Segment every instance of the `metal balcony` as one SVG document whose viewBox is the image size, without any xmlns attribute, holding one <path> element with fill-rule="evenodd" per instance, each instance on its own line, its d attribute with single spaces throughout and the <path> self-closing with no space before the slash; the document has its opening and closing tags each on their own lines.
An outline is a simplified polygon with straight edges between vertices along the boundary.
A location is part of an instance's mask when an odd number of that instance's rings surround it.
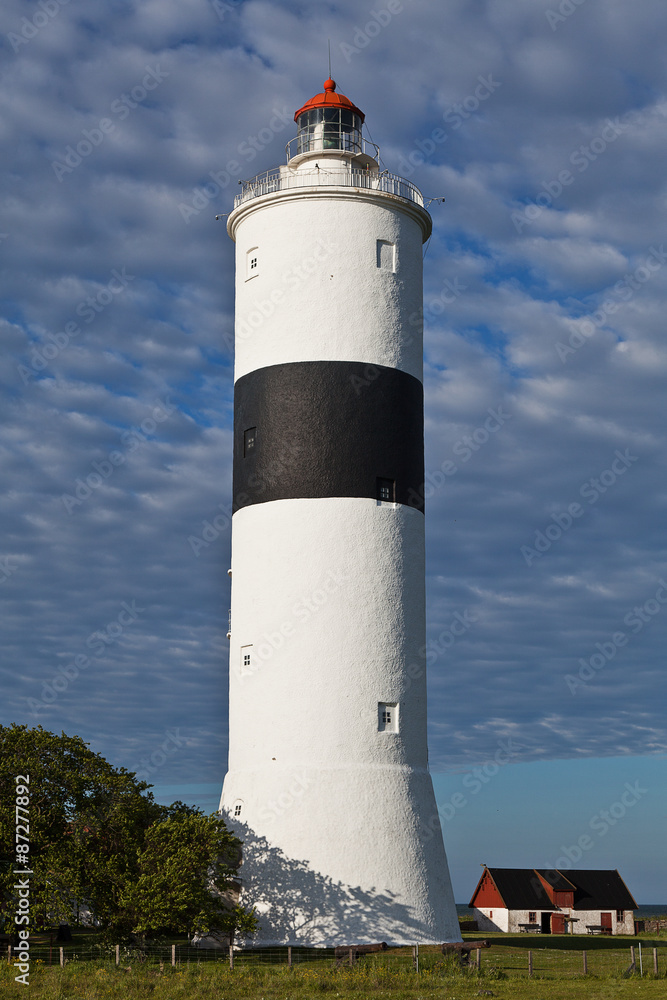
<svg viewBox="0 0 667 1000">
<path fill-rule="evenodd" d="M 416 186 L 407 180 L 388 171 L 361 170 L 352 168 L 327 169 L 324 163 L 320 169 L 289 172 L 280 168 L 275 168 L 242 182 L 242 191 L 234 200 L 234 208 L 263 195 L 291 189 L 321 186 L 357 188 L 385 192 L 405 199 L 423 208 L 424 204 L 422 194 Z"/>
</svg>

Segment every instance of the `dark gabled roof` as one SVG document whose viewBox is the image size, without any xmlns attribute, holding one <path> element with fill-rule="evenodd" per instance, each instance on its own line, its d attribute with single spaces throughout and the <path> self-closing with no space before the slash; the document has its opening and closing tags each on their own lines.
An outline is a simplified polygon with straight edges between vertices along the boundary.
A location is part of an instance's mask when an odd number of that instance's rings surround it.
<svg viewBox="0 0 667 1000">
<path fill-rule="evenodd" d="M 508 909 L 534 909 L 551 910 L 555 909 L 535 871 L 531 869 L 511 869 L 489 868 L 488 870 L 505 904 Z"/>
<path fill-rule="evenodd" d="M 568 873 L 568 878 L 575 884 L 574 909 L 583 910 L 612 909 L 635 910 L 637 905 L 617 870 L 575 870 Z"/>
<path fill-rule="evenodd" d="M 555 892 L 573 892 L 576 887 L 573 882 L 564 876 L 563 873 L 557 870 L 541 869 L 534 870 L 547 881 L 546 882 L 550 885 Z"/>
<path fill-rule="evenodd" d="M 548 910 L 559 909 L 550 900 L 538 874 L 542 876 L 556 892 L 574 892 L 573 905 L 574 910 L 622 909 L 635 910 L 637 905 L 617 870 L 571 870 L 567 872 L 549 870 L 486 868 L 490 875 L 507 909 Z"/>
</svg>

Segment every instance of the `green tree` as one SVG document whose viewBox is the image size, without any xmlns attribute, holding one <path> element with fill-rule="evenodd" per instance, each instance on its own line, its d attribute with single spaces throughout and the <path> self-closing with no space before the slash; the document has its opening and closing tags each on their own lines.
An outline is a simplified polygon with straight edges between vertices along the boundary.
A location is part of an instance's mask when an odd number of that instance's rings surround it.
<svg viewBox="0 0 667 1000">
<path fill-rule="evenodd" d="M 190 934 L 194 931 L 205 931 L 213 927 L 229 932 L 238 920 L 233 881 L 239 862 L 239 842 L 228 833 L 222 820 L 216 816 L 192 815 L 181 814 L 154 825 L 147 832 L 140 857 L 138 878 L 127 885 L 121 900 L 122 905 L 136 931 L 143 933 L 170 928 Z M 254 930 L 254 917 L 249 927 Z"/>
<path fill-rule="evenodd" d="M 169 807 L 156 804 L 148 784 L 137 780 L 134 773 L 110 765 L 101 755 L 94 753 L 80 737 L 58 736 L 41 728 L 14 725 L 0 728 L 0 914 L 11 928 L 16 907 L 16 778 L 22 775 L 29 779 L 29 855 L 30 881 L 30 926 L 37 929 L 59 919 L 70 921 L 76 904 L 88 906 L 109 936 L 116 938 L 135 932 L 145 935 L 170 930 L 176 931 L 228 926 L 235 908 L 228 892 L 240 860 L 240 842 L 227 831 L 222 820 L 176 801 Z M 254 914 L 241 910 L 238 919 L 247 932 L 254 929 Z"/>
</svg>

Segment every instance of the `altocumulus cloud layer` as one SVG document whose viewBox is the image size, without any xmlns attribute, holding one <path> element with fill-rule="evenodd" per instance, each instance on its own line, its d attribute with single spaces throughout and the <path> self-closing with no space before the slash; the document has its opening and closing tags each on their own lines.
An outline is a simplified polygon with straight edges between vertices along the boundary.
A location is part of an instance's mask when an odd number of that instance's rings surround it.
<svg viewBox="0 0 667 1000">
<path fill-rule="evenodd" d="M 322 87 L 329 36 L 338 86 L 362 107 L 386 168 L 409 177 L 430 197 L 435 228 L 425 259 L 427 498 L 431 762 L 435 769 L 493 758 L 502 737 L 521 742 L 522 760 L 665 753 L 663 657 L 667 620 L 664 436 L 665 163 L 667 124 L 663 51 L 667 12 L 659 0 L 585 0 L 577 5 L 541 2 L 381 2 L 374 7 L 223 0 L 46 0 L 41 6 L 6 0 L 0 13 L 4 184 L 2 203 L 2 527 L 0 591 L 4 606 L 2 718 L 80 734 L 113 760 L 135 770 L 168 739 L 168 759 L 149 776 L 157 782 L 217 782 L 225 769 L 225 736 L 233 317 L 233 247 L 214 215 L 229 211 L 238 180 L 282 162 L 294 110 Z M 195 554 L 190 536 L 202 537 L 204 522 L 216 525 Z"/>
</svg>

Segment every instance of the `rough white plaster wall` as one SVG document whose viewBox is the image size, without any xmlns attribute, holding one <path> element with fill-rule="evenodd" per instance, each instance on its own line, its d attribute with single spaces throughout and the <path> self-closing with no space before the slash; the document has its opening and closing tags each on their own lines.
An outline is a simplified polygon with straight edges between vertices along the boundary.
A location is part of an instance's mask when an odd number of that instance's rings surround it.
<svg viewBox="0 0 667 1000">
<path fill-rule="evenodd" d="M 307 943 L 327 946 L 383 941 L 396 945 L 461 940 L 430 777 L 425 770 L 396 766 L 365 765 L 336 767 L 312 766 L 306 762 L 282 768 L 276 761 L 272 769 L 261 768 L 231 771 L 225 779 L 222 803 L 226 821 L 244 842 L 244 861 L 239 871 L 244 887 L 241 903 L 257 905 L 262 916 L 256 944 Z M 242 801 L 245 822 L 230 815 L 236 801 Z M 428 825 L 429 819 L 436 817 L 433 830 Z"/>
<path fill-rule="evenodd" d="M 520 924 L 524 924 L 529 922 L 529 912 L 536 912 L 536 918 L 535 923 L 541 924 L 541 915 L 543 911 L 538 908 L 532 911 L 526 910 L 512 910 L 504 911 L 508 913 L 507 924 L 507 928 L 508 932 L 519 933 L 521 930 Z M 494 915 L 495 918 L 495 910 Z"/>
<path fill-rule="evenodd" d="M 269 899 L 259 940 L 262 944 L 295 941 L 325 944 L 388 939 L 395 943 L 460 940 L 439 821 L 427 764 L 424 658 L 418 654 L 424 643 L 424 515 L 408 507 L 361 498 L 278 500 L 241 509 L 233 518 L 232 565 L 232 635 L 230 645 L 230 758 L 220 806 L 246 844 L 247 861 L 241 871 L 250 903 Z M 293 883 L 312 899 L 286 921 L 284 903 L 276 906 L 275 887 Z M 379 701 L 399 703 L 400 732 L 378 732 Z M 241 668 L 241 647 L 253 646 L 250 670 Z M 242 804 L 238 821 L 233 817 L 235 804 Z"/>
<path fill-rule="evenodd" d="M 422 231 L 416 220 L 396 208 L 397 199 L 373 193 L 373 199 L 341 187 L 339 195 L 316 190 L 311 193 L 286 191 L 241 217 L 236 233 L 236 293 L 235 380 L 259 367 L 298 361 L 325 360 L 357 361 L 395 367 L 422 379 L 423 353 L 420 310 L 422 306 Z M 378 238 L 397 243 L 395 274 L 377 267 L 376 247 Z M 259 274 L 246 281 L 246 252 L 255 245 L 258 249 Z"/>
<path fill-rule="evenodd" d="M 509 925 L 509 911 L 506 909 L 491 907 L 489 908 L 474 908 L 474 918 L 477 922 L 479 930 L 490 932 L 497 931 L 507 932 Z"/>
<path fill-rule="evenodd" d="M 612 927 L 612 934 L 634 934 L 634 915 L 633 911 L 625 911 L 625 916 L 624 921 L 620 922 L 616 921 L 616 910 L 611 908 L 606 908 L 603 910 L 593 910 L 589 911 L 577 910 L 572 909 L 568 911 L 570 915 L 577 918 L 577 923 L 574 924 L 574 933 L 587 934 L 587 925 L 601 925 L 601 912 L 611 913 Z"/>
<path fill-rule="evenodd" d="M 520 933 L 520 923 L 528 923 L 529 910 L 505 910 L 492 907 L 475 909 L 474 918 L 478 923 L 478 930 L 483 931 L 492 931 L 497 930 L 514 933 Z M 572 930 L 567 929 L 566 933 L 587 934 L 587 925 L 599 925 L 601 921 L 601 910 L 587 911 L 577 910 L 563 906 L 559 911 L 565 915 L 577 918 Z M 612 913 L 612 934 L 634 934 L 634 916 L 633 911 L 625 911 L 624 921 L 616 922 L 616 909 L 603 911 Z M 536 922 L 540 923 L 542 910 L 532 911 L 537 913 Z M 493 912 L 493 918 L 489 918 L 489 912 Z"/>
<path fill-rule="evenodd" d="M 234 514 L 232 536 L 232 619 L 230 647 L 230 768 L 270 767 L 275 757 L 279 765 L 313 763 L 324 766 L 397 763 L 426 767 L 426 708 L 425 659 L 418 654 L 424 643 L 425 615 L 424 516 L 406 505 L 380 503 L 368 498 L 323 498 L 282 500 L 248 506 Z M 400 733 L 379 733 L 377 710 L 379 701 L 400 703 Z M 251 672 L 241 671 L 241 647 L 253 644 Z"/>
</svg>

